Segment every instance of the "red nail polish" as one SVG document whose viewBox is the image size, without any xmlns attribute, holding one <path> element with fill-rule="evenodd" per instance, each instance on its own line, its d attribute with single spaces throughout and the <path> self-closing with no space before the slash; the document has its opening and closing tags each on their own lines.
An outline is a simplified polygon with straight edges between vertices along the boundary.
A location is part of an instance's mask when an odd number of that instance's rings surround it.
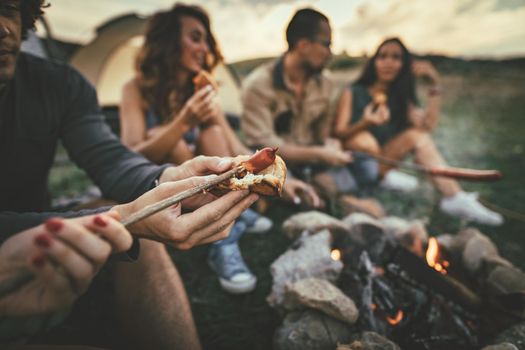
<svg viewBox="0 0 525 350">
<path fill-rule="evenodd" d="M 36 256 L 31 259 L 31 261 L 32 265 L 36 267 L 41 268 L 46 264 L 46 260 L 41 256 Z"/>
<path fill-rule="evenodd" d="M 52 242 L 52 238 L 50 235 L 46 234 L 41 234 L 37 236 L 36 236 L 34 240 L 35 244 L 40 247 L 44 248 L 48 248 L 50 247 Z"/>
<path fill-rule="evenodd" d="M 102 227 L 106 227 L 108 223 L 106 219 L 100 216 L 95 216 L 94 220 L 93 221 L 95 225 Z"/>
<path fill-rule="evenodd" d="M 45 227 L 48 231 L 53 232 L 58 232 L 63 226 L 63 220 L 59 218 L 49 218 L 45 223 Z"/>
</svg>

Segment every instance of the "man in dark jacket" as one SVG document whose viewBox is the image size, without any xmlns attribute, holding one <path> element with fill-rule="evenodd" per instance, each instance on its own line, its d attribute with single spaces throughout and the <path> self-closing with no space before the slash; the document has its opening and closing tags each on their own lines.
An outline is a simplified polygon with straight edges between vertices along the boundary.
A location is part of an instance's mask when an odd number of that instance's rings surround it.
<svg viewBox="0 0 525 350">
<path fill-rule="evenodd" d="M 19 52 L 21 41 L 40 15 L 45 4 L 43 0 L 0 0 L 0 243 L 12 234 L 40 223 L 49 217 L 58 215 L 68 217 L 91 213 L 51 213 L 47 180 L 58 142 L 62 142 L 72 160 L 85 171 L 101 189 L 105 197 L 120 203 L 131 201 L 163 182 L 178 181 L 179 185 L 166 185 L 143 197 L 141 204 L 148 204 L 190 187 L 202 179 L 188 178 L 226 171 L 232 164 L 218 158 L 197 158 L 179 167 L 153 165 L 142 157 L 124 147 L 104 123 L 94 90 L 80 74 L 68 66 L 47 61 Z M 116 263 L 114 272 L 117 312 L 123 330 L 134 347 L 165 348 L 198 348 L 199 344 L 186 295 L 179 276 L 164 248 L 158 241 L 183 249 L 224 238 L 226 229 L 240 213 L 256 200 L 258 196 L 242 191 L 230 193 L 218 199 L 203 195 L 183 203 L 172 210 L 167 210 L 129 228 L 135 238 L 148 238 L 142 244 L 139 260 L 132 264 Z M 137 208 L 117 205 L 113 208 L 125 216 Z"/>
</svg>

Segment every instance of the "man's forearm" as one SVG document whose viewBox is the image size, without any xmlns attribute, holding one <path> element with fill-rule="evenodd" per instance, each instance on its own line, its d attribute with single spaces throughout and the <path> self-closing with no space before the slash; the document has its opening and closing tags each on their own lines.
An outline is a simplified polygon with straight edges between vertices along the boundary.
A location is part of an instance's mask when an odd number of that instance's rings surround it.
<svg viewBox="0 0 525 350">
<path fill-rule="evenodd" d="M 321 163 L 322 161 L 320 149 L 320 146 L 302 146 L 286 144 L 279 147 L 279 155 L 285 160 L 290 162 L 301 163 Z"/>
</svg>

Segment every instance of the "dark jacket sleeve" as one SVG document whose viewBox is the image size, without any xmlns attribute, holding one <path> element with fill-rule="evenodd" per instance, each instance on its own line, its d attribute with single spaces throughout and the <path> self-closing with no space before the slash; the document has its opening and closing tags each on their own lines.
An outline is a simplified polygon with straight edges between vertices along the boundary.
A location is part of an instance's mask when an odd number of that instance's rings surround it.
<svg viewBox="0 0 525 350">
<path fill-rule="evenodd" d="M 0 244 L 2 243 L 11 236 L 17 233 L 41 224 L 46 220 L 53 217 L 58 217 L 71 218 L 104 212 L 108 210 L 108 207 L 101 207 L 103 208 L 89 209 L 73 212 L 56 212 L 32 213 L 0 212 Z"/>
<path fill-rule="evenodd" d="M 64 102 L 66 106 L 61 124 L 60 135 L 64 145 L 71 159 L 81 168 L 85 170 L 88 175 L 100 188 L 105 197 L 121 203 L 131 201 L 152 188 L 155 180 L 167 166 L 158 166 L 153 164 L 140 155 L 126 148 L 112 132 L 104 120 L 93 88 L 76 70 L 70 69 L 66 76 L 68 87 Z"/>
</svg>

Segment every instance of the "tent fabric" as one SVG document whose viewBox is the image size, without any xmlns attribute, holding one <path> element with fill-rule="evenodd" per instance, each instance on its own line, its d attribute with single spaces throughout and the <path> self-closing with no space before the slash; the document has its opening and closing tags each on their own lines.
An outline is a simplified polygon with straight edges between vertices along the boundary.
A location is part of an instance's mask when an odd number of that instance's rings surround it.
<svg viewBox="0 0 525 350">
<path fill-rule="evenodd" d="M 110 20 L 97 28 L 97 34 L 93 41 L 79 49 L 75 54 L 70 63 L 84 75 L 96 88 L 101 106 L 106 107 L 118 105 L 120 100 L 122 85 L 134 76 L 134 63 L 137 52 L 141 46 L 147 18 L 140 17 L 135 14 L 128 14 Z M 221 64 L 214 70 L 213 74 L 219 85 L 218 99 L 224 111 L 229 114 L 240 115 L 242 110 L 240 99 L 240 91 L 239 82 L 234 73 L 226 65 Z"/>
</svg>

